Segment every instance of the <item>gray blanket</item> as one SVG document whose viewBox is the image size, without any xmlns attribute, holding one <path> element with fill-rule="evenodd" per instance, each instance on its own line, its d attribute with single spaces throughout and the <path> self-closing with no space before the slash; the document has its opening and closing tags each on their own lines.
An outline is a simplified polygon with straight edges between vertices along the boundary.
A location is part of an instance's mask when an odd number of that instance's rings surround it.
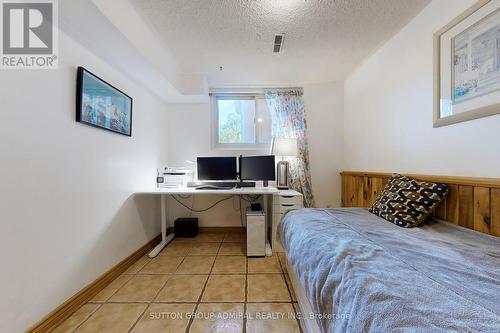
<svg viewBox="0 0 500 333">
<path fill-rule="evenodd" d="M 500 332 L 500 239 L 482 234 L 441 221 L 429 220 L 421 227 L 409 229 L 401 228 L 359 208 L 340 209 L 302 209 L 289 212 L 284 218 L 279 228 L 279 236 L 292 266 L 317 316 L 317 320 L 322 332 Z"/>
</svg>

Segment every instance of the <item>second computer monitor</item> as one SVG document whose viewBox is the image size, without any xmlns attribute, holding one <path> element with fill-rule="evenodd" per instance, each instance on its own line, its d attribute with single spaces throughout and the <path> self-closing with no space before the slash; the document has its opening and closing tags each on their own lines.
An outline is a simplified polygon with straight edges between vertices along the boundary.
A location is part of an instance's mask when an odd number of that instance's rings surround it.
<svg viewBox="0 0 500 333">
<path fill-rule="evenodd" d="M 198 180 L 237 180 L 237 166 L 236 157 L 197 157 Z"/>
<path fill-rule="evenodd" d="M 266 181 L 275 180 L 275 172 L 276 168 L 275 163 L 275 155 L 267 155 L 265 156 L 241 156 L 239 166 L 240 170 L 240 178 L 242 181 L 245 180 Z"/>
</svg>

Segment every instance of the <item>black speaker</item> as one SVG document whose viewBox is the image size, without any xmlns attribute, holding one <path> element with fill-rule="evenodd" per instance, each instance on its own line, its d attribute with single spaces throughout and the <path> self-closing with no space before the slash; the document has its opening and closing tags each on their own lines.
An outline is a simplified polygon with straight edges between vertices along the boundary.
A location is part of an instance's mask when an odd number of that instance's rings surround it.
<svg viewBox="0 0 500 333">
<path fill-rule="evenodd" d="M 177 220 L 176 218 L 174 225 L 174 229 L 175 237 L 190 238 L 196 237 L 198 233 L 198 218 L 178 218 Z"/>
</svg>

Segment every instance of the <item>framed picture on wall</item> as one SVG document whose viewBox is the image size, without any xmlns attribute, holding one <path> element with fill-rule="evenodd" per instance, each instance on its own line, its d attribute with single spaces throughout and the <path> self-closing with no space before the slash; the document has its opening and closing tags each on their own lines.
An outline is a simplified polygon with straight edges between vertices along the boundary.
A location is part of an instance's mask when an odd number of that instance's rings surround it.
<svg viewBox="0 0 500 333">
<path fill-rule="evenodd" d="M 77 91 L 76 114 L 76 121 L 88 125 L 128 136 L 132 136 L 132 98 L 120 90 L 111 85 L 82 67 L 78 67 L 77 76 Z"/>
<path fill-rule="evenodd" d="M 434 37 L 434 127 L 438 127 L 488 116 L 500 113 L 500 0 L 481 0 L 437 32 Z"/>
</svg>

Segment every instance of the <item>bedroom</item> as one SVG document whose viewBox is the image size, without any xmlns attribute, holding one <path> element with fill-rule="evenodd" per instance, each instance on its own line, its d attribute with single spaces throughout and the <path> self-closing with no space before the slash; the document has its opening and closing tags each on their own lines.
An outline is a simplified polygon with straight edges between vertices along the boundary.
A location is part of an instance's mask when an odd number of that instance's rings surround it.
<svg viewBox="0 0 500 333">
<path fill-rule="evenodd" d="M 500 177 L 498 94 L 495 84 L 498 61 L 494 27 L 499 1 L 453 0 L 362 0 L 340 1 L 287 0 L 225 1 L 96 0 L 44 1 L 31 8 L 32 1 L 5 1 L 1 1 L 3 31 L 0 76 L 1 225 L 2 295 L 0 302 L 0 332 L 199 332 L 263 332 L 499 331 Z M 431 182 L 440 189 L 422 190 L 433 200 L 416 219 L 420 226 L 405 228 L 381 208 L 398 194 L 383 191 L 409 185 L 426 187 Z M 242 165 L 257 156 L 261 162 L 248 177 L 201 175 L 202 156 L 231 163 L 229 173 L 243 172 Z M 228 180 L 240 188 L 202 189 L 183 186 L 193 180 L 212 187 L 214 178 Z M 252 237 L 263 230 L 252 218 L 251 204 L 260 204 L 265 236 Z M 254 239 L 262 255 L 246 257 Z M 275 156 L 276 168 L 264 168 L 265 157 Z M 380 217 L 366 210 L 377 200 Z M 397 172 L 428 184 L 394 177 Z M 180 237 L 183 228 L 197 237 Z M 179 180 L 181 189 L 166 186 Z"/>
</svg>

